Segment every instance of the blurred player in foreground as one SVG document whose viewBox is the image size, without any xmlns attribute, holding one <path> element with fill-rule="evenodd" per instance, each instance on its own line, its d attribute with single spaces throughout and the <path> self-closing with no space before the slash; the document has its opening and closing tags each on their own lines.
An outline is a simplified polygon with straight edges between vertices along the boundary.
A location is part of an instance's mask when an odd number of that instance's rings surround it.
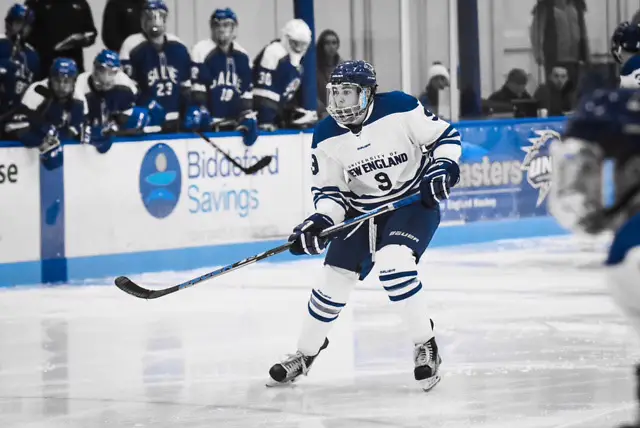
<svg viewBox="0 0 640 428">
<path fill-rule="evenodd" d="M 640 49 L 640 24 L 627 22 L 625 21 L 618 25 L 611 39 L 611 53 L 615 60 L 621 65 L 620 76 L 620 87 L 625 88 L 640 88 Z"/>
<path fill-rule="evenodd" d="M 569 121 L 562 141 L 552 142 L 552 187 L 549 204 L 550 211 L 562 226 L 579 233 L 596 234 L 610 229 L 615 233 L 606 260 L 607 278 L 615 299 L 628 316 L 636 330 L 640 334 L 640 131 L 640 91 L 620 89 L 613 91 L 596 91 L 580 105 L 575 115 Z M 612 206 L 605 208 L 603 180 L 607 160 L 614 163 L 613 177 L 615 194 Z M 640 365 L 636 371 L 640 389 Z M 626 427 L 640 428 L 640 423 Z"/>
<path fill-rule="evenodd" d="M 376 93 L 377 83 L 374 68 L 366 61 L 348 61 L 337 65 L 327 85 L 327 110 L 330 115 L 318 124 L 313 135 L 311 169 L 313 186 L 312 191 L 316 212 L 293 230 L 291 252 L 296 255 L 318 255 L 328 246 L 328 239 L 319 237 L 319 233 L 326 228 L 385 204 L 419 193 L 422 202 L 380 216 L 339 233 L 332 239 L 325 259 L 322 277 L 312 290 L 296 353 L 270 368 L 270 385 L 287 384 L 307 373 L 319 352 L 328 346 L 327 335 L 345 305 L 354 286 L 369 274 L 375 263 L 379 273 L 379 279 L 390 300 L 403 316 L 414 348 L 415 378 L 426 392 L 440 381 L 438 370 L 441 361 L 421 282 L 418 276 L 417 263 L 427 247 L 440 222 L 439 202 L 448 198 L 450 190 L 459 180 L 460 135 L 454 128 L 423 107 L 416 98 L 402 92 Z"/>
</svg>

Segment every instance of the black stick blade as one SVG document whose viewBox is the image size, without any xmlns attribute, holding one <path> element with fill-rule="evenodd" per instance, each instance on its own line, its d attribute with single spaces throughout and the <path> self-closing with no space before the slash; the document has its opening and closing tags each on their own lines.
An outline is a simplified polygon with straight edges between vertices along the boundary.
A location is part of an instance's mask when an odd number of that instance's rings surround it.
<svg viewBox="0 0 640 428">
<path fill-rule="evenodd" d="M 245 172 L 248 174 L 253 174 L 261 170 L 266 167 L 270 164 L 272 160 L 272 156 L 269 155 L 264 157 L 259 160 L 253 165 L 247 168 L 246 168 Z"/>
<path fill-rule="evenodd" d="M 147 299 L 151 298 L 153 291 L 145 289 L 139 286 L 132 281 L 128 277 L 121 276 L 115 279 L 115 285 L 123 291 L 138 298 Z"/>
</svg>

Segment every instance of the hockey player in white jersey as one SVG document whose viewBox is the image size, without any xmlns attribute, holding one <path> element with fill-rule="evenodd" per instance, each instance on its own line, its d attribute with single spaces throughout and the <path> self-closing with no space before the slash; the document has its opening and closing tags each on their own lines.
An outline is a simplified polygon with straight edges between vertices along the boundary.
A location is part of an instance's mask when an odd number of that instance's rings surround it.
<svg viewBox="0 0 640 428">
<path fill-rule="evenodd" d="M 270 385 L 287 384 L 307 373 L 319 352 L 328 346 L 327 334 L 345 305 L 354 286 L 368 275 L 374 264 L 379 272 L 378 277 L 390 300 L 403 316 L 414 347 L 414 377 L 425 391 L 434 387 L 439 380 L 438 370 L 441 361 L 421 281 L 418 276 L 417 264 L 440 223 L 439 202 L 447 198 L 451 189 L 459 180 L 460 135 L 453 127 L 424 108 L 416 98 L 402 92 L 376 93 L 377 83 L 374 68 L 366 61 L 348 61 L 337 65 L 327 85 L 327 110 L 330 116 L 319 122 L 313 135 L 311 169 L 313 184 L 312 191 L 316 212 L 293 230 L 291 252 L 297 255 L 322 253 L 328 245 L 322 276 L 312 290 L 296 353 L 270 368 Z M 317 235 L 324 229 L 377 207 L 419 193 L 422 202 L 382 215 L 337 234 L 329 241 Z"/>
<path fill-rule="evenodd" d="M 620 89 L 613 91 L 598 91 L 584 100 L 568 123 L 562 140 L 551 144 L 552 166 L 552 188 L 548 207 L 560 224 L 578 233 L 597 234 L 607 230 L 615 232 L 606 261 L 607 280 L 615 299 L 627 315 L 640 336 L 640 174 L 640 91 L 628 89 Z M 603 185 L 607 160 L 613 161 L 614 199 L 607 208 L 603 202 L 608 192 Z M 638 393 L 640 399 L 640 364 L 636 370 Z M 640 428 L 640 421 L 625 428 Z"/>
<path fill-rule="evenodd" d="M 611 39 L 611 53 L 615 60 L 621 65 L 620 76 L 620 88 L 640 89 L 640 24 L 627 22 L 625 21 L 618 25 Z"/>
</svg>

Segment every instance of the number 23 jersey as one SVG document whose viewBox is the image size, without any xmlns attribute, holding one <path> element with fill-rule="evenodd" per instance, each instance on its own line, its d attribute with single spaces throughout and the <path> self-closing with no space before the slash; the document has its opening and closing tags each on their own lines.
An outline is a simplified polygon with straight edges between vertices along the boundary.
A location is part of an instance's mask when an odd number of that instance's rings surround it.
<svg viewBox="0 0 640 428">
<path fill-rule="evenodd" d="M 120 54 L 124 70 L 138 85 L 139 97 L 137 104 L 141 106 L 147 106 L 151 100 L 156 100 L 166 111 L 166 120 L 178 120 L 182 99 L 182 89 L 191 89 L 191 59 L 187 48 L 177 37 L 171 34 L 166 34 L 163 46 L 159 50 L 148 40 L 144 34 L 139 33 L 130 36 L 124 41 Z"/>
<path fill-rule="evenodd" d="M 340 125 L 330 116 L 319 122 L 314 131 L 312 147 L 312 193 L 316 211 L 330 216 L 335 223 L 343 221 L 348 210 L 352 208 L 360 212 L 367 212 L 377 207 L 406 197 L 418 192 L 420 182 L 429 164 L 431 157 L 428 153 L 433 152 L 433 158 L 445 157 L 457 162 L 461 154 L 460 134 L 455 128 L 423 107 L 416 98 L 403 92 L 397 91 L 375 95 L 373 103 L 359 133 L 355 134 L 345 127 Z"/>
</svg>

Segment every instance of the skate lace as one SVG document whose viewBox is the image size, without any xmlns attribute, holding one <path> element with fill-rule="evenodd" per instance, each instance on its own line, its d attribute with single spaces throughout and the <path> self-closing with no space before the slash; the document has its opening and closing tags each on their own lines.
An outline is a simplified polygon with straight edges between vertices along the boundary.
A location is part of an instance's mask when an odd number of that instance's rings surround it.
<svg viewBox="0 0 640 428">
<path fill-rule="evenodd" d="M 417 349 L 416 363 L 420 366 L 427 365 L 432 361 L 433 351 L 432 347 L 431 342 L 427 342 L 424 344 L 419 346 Z"/>
<path fill-rule="evenodd" d="M 303 375 L 307 375 L 308 369 L 305 360 L 304 355 L 299 351 L 294 354 L 287 354 L 287 358 L 281 363 L 285 370 L 289 373 L 300 370 Z"/>
</svg>

